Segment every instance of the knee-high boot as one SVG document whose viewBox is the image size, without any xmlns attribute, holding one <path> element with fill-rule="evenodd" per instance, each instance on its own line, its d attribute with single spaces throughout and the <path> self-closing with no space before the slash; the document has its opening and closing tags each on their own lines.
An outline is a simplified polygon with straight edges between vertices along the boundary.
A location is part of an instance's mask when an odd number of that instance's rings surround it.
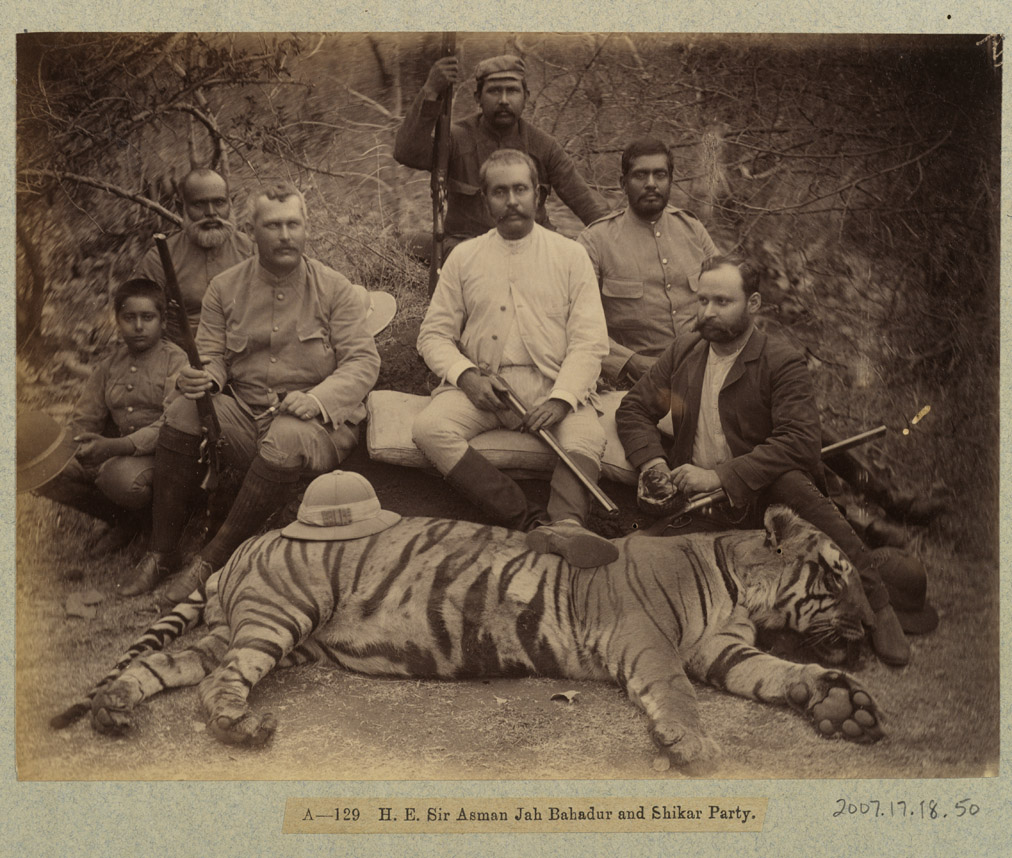
<svg viewBox="0 0 1012 858">
<path fill-rule="evenodd" d="M 159 433 L 155 456 L 152 505 L 152 530 L 149 550 L 135 568 L 132 580 L 119 589 L 122 595 L 133 596 L 148 592 L 172 571 L 178 560 L 178 544 L 189 511 L 200 484 L 203 469 L 199 462 L 200 437 L 182 432 L 170 426 L 163 426 Z"/>
<path fill-rule="evenodd" d="M 213 571 L 223 566 L 237 546 L 256 533 L 273 513 L 285 505 L 302 472 L 302 467 L 279 467 L 256 455 L 224 522 L 214 537 L 193 559 L 167 589 L 166 598 L 174 603 L 182 600 L 207 579 Z"/>
<path fill-rule="evenodd" d="M 445 476 L 446 481 L 456 490 L 499 524 L 516 530 L 527 531 L 545 517 L 544 513 L 530 504 L 519 485 L 492 465 L 486 458 L 469 446 L 467 452 Z"/>
</svg>

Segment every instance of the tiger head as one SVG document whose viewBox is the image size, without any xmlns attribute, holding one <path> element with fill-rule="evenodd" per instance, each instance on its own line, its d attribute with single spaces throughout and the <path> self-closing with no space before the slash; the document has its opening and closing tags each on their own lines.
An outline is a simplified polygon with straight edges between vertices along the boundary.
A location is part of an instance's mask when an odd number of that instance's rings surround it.
<svg viewBox="0 0 1012 858">
<path fill-rule="evenodd" d="M 854 566 L 830 538 L 784 506 L 770 506 L 764 518 L 766 536 L 762 544 L 755 544 L 747 563 L 748 573 L 744 596 L 751 618 L 758 628 L 772 629 L 787 628 L 800 633 L 806 644 L 821 655 L 839 654 L 841 649 L 853 649 L 864 637 L 863 623 L 873 623 L 873 615 Z"/>
</svg>

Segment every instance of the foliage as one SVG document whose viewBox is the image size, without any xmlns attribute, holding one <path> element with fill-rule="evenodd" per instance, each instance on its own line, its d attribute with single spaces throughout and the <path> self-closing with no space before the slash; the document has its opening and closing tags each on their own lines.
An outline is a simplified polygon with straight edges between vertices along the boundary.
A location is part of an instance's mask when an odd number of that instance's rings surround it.
<svg viewBox="0 0 1012 858">
<path fill-rule="evenodd" d="M 894 432 L 867 453 L 905 489 L 949 495 L 954 512 L 931 533 L 953 538 L 960 549 L 990 556 L 996 549 L 997 502 L 998 202 L 1000 80 L 989 49 L 972 37 L 561 35 L 527 34 L 459 34 L 457 42 L 465 74 L 483 57 L 510 49 L 526 57 L 530 95 L 526 117 L 556 135 L 594 184 L 618 204 L 619 151 L 635 136 L 656 135 L 673 147 L 677 180 L 674 201 L 698 214 L 719 242 L 761 261 L 768 325 L 782 329 L 810 356 L 826 421 L 845 434 L 885 422 Z M 127 274 L 155 231 L 175 217 L 174 184 L 195 161 L 228 171 L 238 209 L 264 177 L 289 177 L 306 192 L 312 218 L 313 252 L 368 286 L 393 291 L 403 309 L 386 342 L 385 360 L 413 344 L 412 328 L 424 309 L 424 270 L 402 250 L 404 235 L 427 227 L 428 177 L 392 162 L 393 133 L 437 51 L 438 37 L 414 35 L 41 34 L 18 39 L 19 338 L 22 398 L 46 394 L 68 404 L 85 365 L 111 335 L 106 300 L 110 285 Z M 388 383 L 424 389 L 421 365 L 397 355 L 403 366 Z M 455 89 L 455 116 L 475 109 L 467 81 Z M 552 220 L 572 234 L 580 224 L 553 199 Z M 917 427 L 907 422 L 925 404 L 933 410 Z"/>
</svg>

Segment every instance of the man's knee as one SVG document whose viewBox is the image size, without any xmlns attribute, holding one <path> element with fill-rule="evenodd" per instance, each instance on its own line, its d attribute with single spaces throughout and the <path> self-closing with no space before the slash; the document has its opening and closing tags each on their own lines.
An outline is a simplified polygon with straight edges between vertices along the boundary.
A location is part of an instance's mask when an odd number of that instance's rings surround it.
<svg viewBox="0 0 1012 858">
<path fill-rule="evenodd" d="M 182 397 L 177 397 L 167 408 L 165 412 L 165 425 L 185 434 L 198 435 L 202 432 L 195 401 Z"/>
<path fill-rule="evenodd" d="M 325 428 L 317 421 L 306 421 L 287 415 L 281 415 L 273 420 L 258 448 L 261 457 L 275 466 L 289 468 L 297 467 L 307 470 L 323 472 L 336 468 L 338 456 Z"/>
<path fill-rule="evenodd" d="M 99 471 L 95 481 L 96 485 L 105 496 L 121 507 L 137 510 L 145 508 L 151 501 L 154 464 L 154 456 L 143 457 L 115 457 L 104 462 Z"/>
<path fill-rule="evenodd" d="M 793 470 L 780 475 L 767 489 L 768 498 L 770 503 L 781 503 L 793 507 L 797 505 L 803 505 L 815 496 L 824 497 L 808 475 L 799 470 Z"/>
</svg>

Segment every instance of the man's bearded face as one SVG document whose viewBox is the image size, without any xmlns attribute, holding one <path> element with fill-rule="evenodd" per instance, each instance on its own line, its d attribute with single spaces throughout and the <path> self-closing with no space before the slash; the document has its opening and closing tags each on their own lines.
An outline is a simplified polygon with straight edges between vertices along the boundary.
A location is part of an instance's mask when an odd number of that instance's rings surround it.
<svg viewBox="0 0 1012 858">
<path fill-rule="evenodd" d="M 184 229 L 189 239 L 199 246 L 206 249 L 220 247 L 228 240 L 235 227 L 230 219 L 231 211 L 226 183 L 223 178 L 215 174 L 192 177 L 183 189 L 184 207 Z"/>
</svg>

